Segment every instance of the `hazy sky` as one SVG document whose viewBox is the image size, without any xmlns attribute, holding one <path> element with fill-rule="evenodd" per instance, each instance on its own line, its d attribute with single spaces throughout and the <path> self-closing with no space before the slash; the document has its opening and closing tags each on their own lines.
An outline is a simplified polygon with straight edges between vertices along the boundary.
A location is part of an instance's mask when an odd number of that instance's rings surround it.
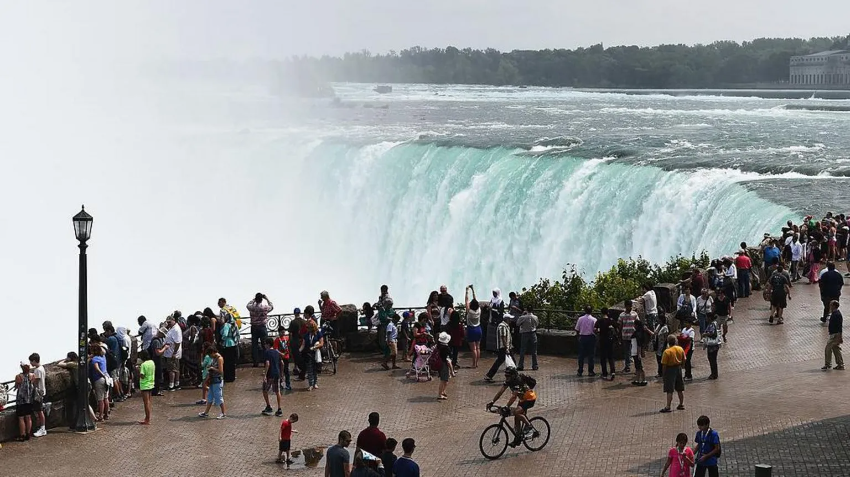
<svg viewBox="0 0 850 477">
<path fill-rule="evenodd" d="M 0 322 L 9 329 L 30 331 L 22 340 L 7 332 L 0 341 L 0 380 L 11 376 L 15 363 L 35 350 L 54 360 L 75 346 L 77 259 L 70 218 L 84 202 L 96 219 L 89 263 L 90 325 L 108 318 L 129 326 L 140 312 L 159 320 L 176 307 L 196 310 L 225 293 L 244 304 L 257 289 L 300 297 L 296 303 L 311 303 L 320 287 L 342 286 L 347 277 L 337 274 L 314 281 L 296 265 L 310 253 L 281 253 L 281 235 L 264 234 L 247 218 L 294 201 L 279 183 L 298 174 L 257 174 L 253 167 L 266 167 L 261 148 L 242 144 L 256 135 L 231 137 L 227 132 L 244 128 L 221 95 L 204 96 L 202 101 L 138 77 L 136 63 L 168 59 L 267 59 L 299 54 L 337 54 L 364 49 L 379 52 L 419 45 L 509 49 L 570 48 L 602 42 L 607 45 L 710 42 L 719 39 L 745 40 L 764 36 L 828 36 L 849 34 L 850 1 L 820 1 L 815 9 L 787 0 L 719 0 L 696 2 L 665 0 L 528 1 L 484 0 L 429 0 L 230 1 L 210 0 L 30 1 L 0 0 L 0 132 L 0 172 L 6 180 L 0 191 L 8 231 L 0 236 L 0 299 L 7 310 Z M 305 221 L 300 208 L 269 213 L 280 231 Z M 210 142 L 195 138 L 204 127 L 226 132 Z M 268 261 L 272 256 L 276 263 L 259 271 L 239 267 Z M 255 195 L 239 193 L 251 189 L 269 191 Z M 233 231 L 249 223 L 251 228 L 235 235 Z M 221 251 L 227 251 L 229 262 L 222 262 Z"/>
<path fill-rule="evenodd" d="M 131 56 L 263 58 L 300 54 L 333 54 L 364 49 L 380 52 L 417 45 L 427 46 L 490 47 L 501 49 L 571 48 L 602 42 L 607 45 L 710 42 L 719 39 L 745 40 L 759 37 L 814 36 L 845 35 L 849 33 L 850 1 L 826 0 L 804 4 L 790 0 L 724 0 L 702 1 L 660 0 L 601 0 L 580 2 L 559 0 L 430 0 L 425 2 L 374 0 L 330 0 L 307 2 L 276 0 L 228 1 L 214 0 L 182 1 L 58 2 L 14 2 L 3 0 L 2 30 L 17 47 L 21 38 L 30 37 L 37 42 L 45 32 L 61 33 L 67 40 L 53 47 L 83 54 L 100 51 Z"/>
</svg>

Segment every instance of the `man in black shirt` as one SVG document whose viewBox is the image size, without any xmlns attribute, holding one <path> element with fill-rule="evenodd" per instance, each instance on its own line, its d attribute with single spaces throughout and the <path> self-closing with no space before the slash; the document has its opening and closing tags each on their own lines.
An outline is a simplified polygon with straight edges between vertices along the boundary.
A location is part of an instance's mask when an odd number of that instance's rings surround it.
<svg viewBox="0 0 850 477">
<path fill-rule="evenodd" d="M 299 350 L 301 345 L 302 335 L 301 330 L 302 326 L 306 326 L 306 322 L 302 317 L 300 308 L 295 308 L 288 328 L 290 340 L 289 343 L 290 350 L 294 350 L 291 354 L 291 358 L 294 363 L 294 368 L 293 373 L 297 376 L 295 380 L 304 380 L 306 369 L 303 360 L 302 354 Z"/>
<path fill-rule="evenodd" d="M 832 261 L 827 264 L 827 271 L 823 273 L 819 280 L 819 284 L 821 299 L 824 306 L 823 313 L 821 320 L 824 324 L 826 322 L 830 312 L 830 302 L 839 300 L 844 282 L 843 277 L 840 272 L 835 270 L 835 265 Z"/>
<path fill-rule="evenodd" d="M 831 367 L 831 358 L 834 353 L 836 364 L 835 370 L 844 370 L 844 364 L 840 346 L 843 341 L 842 335 L 843 323 L 843 317 L 839 310 L 839 302 L 836 300 L 830 302 L 831 313 L 828 326 L 829 338 L 825 350 L 825 365 L 820 369 L 828 371 Z"/>
<path fill-rule="evenodd" d="M 434 323 L 435 327 L 434 333 L 437 337 L 440 331 L 446 331 L 443 329 L 449 320 L 448 310 L 454 307 L 454 297 L 448 293 L 446 284 L 440 287 L 440 292 L 437 299 L 438 307 L 440 311 L 440 322 Z"/>
<path fill-rule="evenodd" d="M 613 380 L 615 367 L 614 362 L 614 349 L 616 340 L 619 335 L 617 321 L 611 319 L 607 308 L 601 309 L 601 318 L 597 320 L 594 326 L 598 339 L 600 351 L 600 358 L 602 369 L 602 379 L 608 378 L 608 366 L 611 370 L 610 379 Z"/>
</svg>

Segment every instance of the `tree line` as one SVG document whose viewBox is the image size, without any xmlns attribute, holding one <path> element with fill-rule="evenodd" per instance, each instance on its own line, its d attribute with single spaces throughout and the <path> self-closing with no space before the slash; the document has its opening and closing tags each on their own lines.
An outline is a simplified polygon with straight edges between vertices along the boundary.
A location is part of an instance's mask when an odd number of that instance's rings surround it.
<svg viewBox="0 0 850 477">
<path fill-rule="evenodd" d="M 416 47 L 384 54 L 373 54 L 368 51 L 346 54 L 341 57 L 292 57 L 279 64 L 281 76 L 295 79 L 298 83 L 341 82 L 510 85 L 527 85 L 561 87 L 638 88 L 717 88 L 738 85 L 788 82 L 790 57 L 837 49 L 850 49 L 848 37 L 792 38 L 762 38 L 744 42 L 720 41 L 705 45 L 661 45 L 652 47 L 620 46 L 606 48 L 601 44 L 575 49 L 518 50 L 503 52 L 493 49 L 424 48 Z"/>
</svg>

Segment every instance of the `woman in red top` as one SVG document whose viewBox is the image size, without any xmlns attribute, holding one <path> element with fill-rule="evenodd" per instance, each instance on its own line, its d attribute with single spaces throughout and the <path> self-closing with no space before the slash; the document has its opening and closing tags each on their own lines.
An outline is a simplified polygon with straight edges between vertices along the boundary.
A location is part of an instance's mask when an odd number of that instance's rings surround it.
<svg viewBox="0 0 850 477">
<path fill-rule="evenodd" d="M 209 343 L 210 344 L 214 344 L 215 341 L 214 332 L 210 318 L 204 315 L 201 320 L 201 324 L 202 328 L 200 334 L 202 341 L 202 348 Z"/>
<path fill-rule="evenodd" d="M 449 315 L 449 322 L 447 327 L 447 331 L 451 338 L 449 345 L 450 347 L 452 363 L 455 368 L 459 367 L 457 358 L 460 347 L 463 345 L 463 340 L 465 336 L 465 331 L 463 326 L 460 321 L 460 316 L 458 312 L 452 308 L 446 311 Z"/>
</svg>

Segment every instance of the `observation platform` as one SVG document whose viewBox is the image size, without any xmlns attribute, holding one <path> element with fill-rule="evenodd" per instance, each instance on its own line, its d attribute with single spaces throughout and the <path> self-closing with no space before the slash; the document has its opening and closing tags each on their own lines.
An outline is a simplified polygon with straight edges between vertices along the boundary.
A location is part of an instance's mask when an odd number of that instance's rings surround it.
<svg viewBox="0 0 850 477">
<path fill-rule="evenodd" d="M 686 385 L 685 410 L 659 415 L 665 399 L 660 382 L 651 377 L 648 387 L 630 386 L 632 375 L 618 375 L 615 382 L 576 376 L 576 359 L 541 356 L 539 371 L 531 372 L 537 378 L 538 404 L 530 413 L 546 417 L 552 426 L 549 445 L 535 454 L 523 448 L 509 449 L 501 459 L 487 462 L 478 451 L 478 439 L 483 428 L 497 420 L 483 408 L 500 386 L 483 382 L 482 376 L 493 359 L 485 353 L 480 369 L 463 368 L 448 386 L 449 401 L 437 401 L 438 380 L 416 383 L 404 377 L 404 370 L 383 371 L 376 354 L 344 354 L 336 376 L 320 375 L 319 390 L 307 392 L 305 382 L 293 382 L 295 391 L 283 396 L 283 413 L 297 412 L 300 417 L 293 439 L 293 450 L 334 445 L 338 431 L 346 429 L 354 435 L 367 426 L 368 412 L 379 411 L 382 429 L 388 437 L 417 439 L 415 456 L 424 476 L 520 475 L 557 476 L 658 475 L 677 432 L 686 432 L 692 443 L 698 415 L 708 415 L 723 441 L 720 475 L 753 475 L 757 463 L 773 465 L 774 476 L 850 476 L 850 448 L 843 445 L 850 432 L 850 371 L 821 371 L 827 329 L 818 321 L 822 310 L 817 287 L 798 282 L 793 289 L 784 325 L 768 325 L 768 306 L 759 293 L 738 302 L 726 344 L 719 353 L 719 380 L 710 381 L 705 351 L 698 347 L 694 355 L 694 381 Z M 24 443 L 6 442 L 0 450 L 1 475 L 88 476 L 92 465 L 110 475 L 323 475 L 323 460 L 314 468 L 305 467 L 302 455 L 289 471 L 275 462 L 280 418 L 262 416 L 261 369 L 241 366 L 236 383 L 225 386 L 228 419 L 198 419 L 200 390 L 182 390 L 154 398 L 152 426 L 137 425 L 143 414 L 140 396 L 118 403 L 110 420 L 86 436 L 55 428 L 47 436 Z M 654 376 L 654 356 L 647 355 L 647 375 Z M 467 352 L 461 355 L 461 366 L 471 363 Z"/>
</svg>

